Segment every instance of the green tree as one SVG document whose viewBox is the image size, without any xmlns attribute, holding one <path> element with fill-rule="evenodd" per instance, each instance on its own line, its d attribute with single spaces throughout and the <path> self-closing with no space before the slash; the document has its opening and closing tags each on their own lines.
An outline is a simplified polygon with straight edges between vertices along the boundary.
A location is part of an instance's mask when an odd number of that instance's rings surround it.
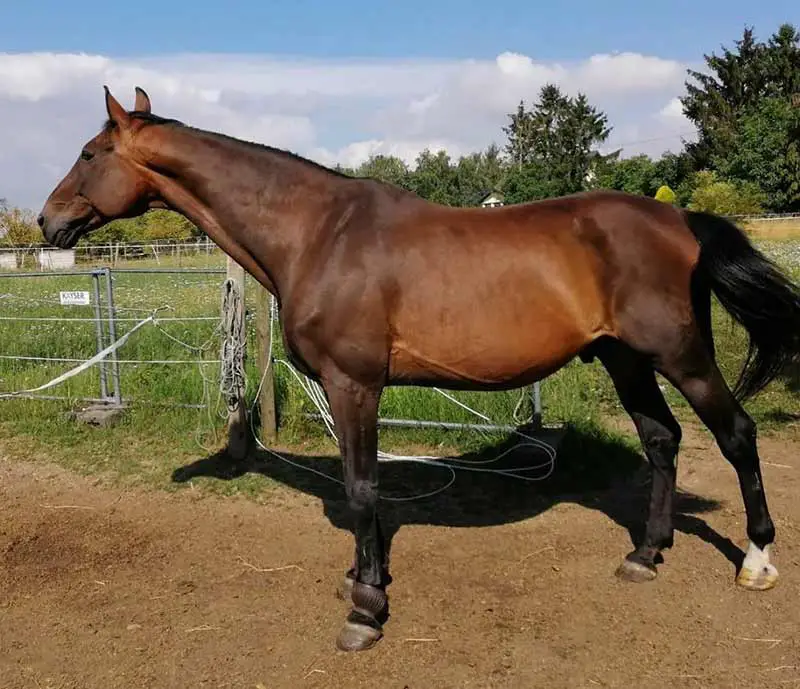
<svg viewBox="0 0 800 689">
<path fill-rule="evenodd" d="M 461 157 L 455 167 L 454 172 L 454 201 L 456 205 L 469 206 L 475 205 L 486 192 L 502 189 L 506 172 L 504 167 L 499 148 L 495 145 L 491 145 L 485 151 Z"/>
<path fill-rule="evenodd" d="M 454 182 L 455 205 L 464 206 L 474 205 L 475 202 L 486 189 L 486 185 L 482 168 L 482 157 L 480 153 L 474 153 L 467 156 L 461 157 L 453 170 Z"/>
<path fill-rule="evenodd" d="M 420 153 L 415 162 L 415 166 L 410 178 L 409 186 L 416 194 L 430 201 L 447 205 L 459 205 L 459 197 L 457 186 L 455 169 L 447 152 L 442 150 L 434 153 L 426 149 Z"/>
<path fill-rule="evenodd" d="M 521 203 L 555 197 L 560 194 L 560 186 L 555 186 L 553 181 L 552 176 L 541 161 L 533 161 L 522 166 L 513 166 L 508 170 L 502 190 L 505 196 L 505 200 L 507 204 Z"/>
<path fill-rule="evenodd" d="M 713 159 L 737 145 L 737 120 L 744 111 L 756 107 L 761 100 L 772 97 L 788 99 L 800 89 L 800 35 L 792 25 L 784 23 L 766 43 L 756 41 L 752 28 L 745 28 L 742 38 L 736 42 L 735 51 L 724 47 L 721 55 L 704 55 L 708 73 L 688 69 L 688 74 L 696 83 L 686 82 L 687 95 L 681 99 L 685 115 L 697 126 L 699 134 L 698 141 L 687 145 L 687 151 L 692 157 L 695 169 L 702 169 L 712 164 Z"/>
<path fill-rule="evenodd" d="M 520 167 L 530 162 L 532 157 L 535 141 L 531 114 L 526 108 L 524 102 L 520 101 L 515 113 L 509 114 L 510 123 L 502 128 L 507 138 L 505 149 L 511 164 Z"/>
<path fill-rule="evenodd" d="M 693 210 L 709 212 L 721 215 L 735 215 L 758 214 L 763 212 L 764 193 L 755 184 L 748 182 L 721 180 L 714 171 L 699 171 L 694 178 L 694 187 L 688 207 Z"/>
<path fill-rule="evenodd" d="M 769 92 L 778 96 L 789 96 L 800 93 L 800 32 L 791 24 L 786 23 L 780 26 L 778 30 L 769 40 L 767 44 L 767 79 Z"/>
<path fill-rule="evenodd" d="M 660 187 L 665 186 L 675 193 L 674 203 L 685 206 L 691 197 L 693 176 L 692 161 L 685 152 L 664 152 L 660 158 L 655 160 L 646 155 L 642 154 L 626 158 L 619 158 L 619 150 L 598 159 L 595 169 L 595 177 L 592 187 L 615 189 L 648 196 L 654 196 Z"/>
<path fill-rule="evenodd" d="M 84 237 L 82 241 L 89 244 L 150 242 L 164 240 L 184 241 L 202 235 L 201 231 L 183 216 L 175 212 L 161 209 L 149 211 L 143 215 L 128 219 L 115 220 L 110 222 L 98 230 Z"/>
<path fill-rule="evenodd" d="M 355 169 L 344 166 L 340 163 L 336 163 L 331 169 L 336 172 L 349 176 L 357 176 Z"/>
<path fill-rule="evenodd" d="M 692 190 L 692 183 L 694 172 L 692 159 L 686 151 L 676 152 L 665 152 L 655 163 L 655 169 L 654 176 L 658 183 L 669 186 L 676 194 L 676 201 L 678 205 L 684 206 L 689 202 Z"/>
<path fill-rule="evenodd" d="M 355 170 L 354 176 L 375 179 L 401 187 L 406 188 L 410 188 L 410 174 L 408 168 L 403 160 L 396 156 L 379 155 L 372 156 Z"/>
<path fill-rule="evenodd" d="M 200 234 L 197 228 L 185 217 L 175 212 L 167 210 L 151 210 L 143 216 L 144 221 L 140 227 L 137 238 L 145 241 L 162 240 L 169 240 L 184 241 Z"/>
<path fill-rule="evenodd" d="M 744 109 L 734 122 L 736 145 L 714 154 L 711 159 L 713 166 L 723 178 L 756 184 L 762 189 L 765 195 L 765 205 L 770 211 L 777 212 L 800 209 L 800 108 L 794 107 L 789 99 L 778 97 L 770 97 Z"/>
<path fill-rule="evenodd" d="M 591 105 L 585 95 L 579 93 L 576 98 L 566 103 L 567 111 L 564 118 L 563 129 L 557 139 L 554 162 L 560 163 L 559 167 L 563 170 L 565 186 L 562 193 L 575 192 L 585 188 L 588 175 L 601 157 L 596 150 L 596 146 L 606 141 L 611 132 L 606 115 Z"/>
<path fill-rule="evenodd" d="M 509 115 L 511 122 L 504 130 L 508 138 L 506 149 L 511 167 L 517 171 L 509 170 L 508 184 L 513 187 L 512 196 L 522 200 L 521 195 L 531 193 L 555 196 L 579 191 L 587 186 L 587 179 L 600 158 L 595 147 L 606 140 L 610 133 L 606 115 L 591 105 L 585 95 L 579 94 L 573 98 L 566 96 L 554 84 L 546 84 L 540 91 L 538 100 L 529 111 L 522 102 L 516 112 Z"/>
<path fill-rule="evenodd" d="M 83 237 L 80 241 L 86 244 L 93 245 L 113 243 L 128 243 L 140 239 L 139 218 L 132 219 L 114 220 L 108 223 L 99 229 Z"/>
<path fill-rule="evenodd" d="M 37 244 L 44 242 L 42 233 L 37 224 L 34 213 L 28 210 L 9 206 L 3 198 L 0 202 L 0 240 L 3 245 L 14 246 Z"/>
<path fill-rule="evenodd" d="M 625 191 L 630 193 L 653 196 L 661 180 L 658 179 L 656 163 L 649 156 L 642 154 L 635 156 L 621 159 L 609 156 L 597 165 L 595 182 L 594 186 Z"/>
</svg>

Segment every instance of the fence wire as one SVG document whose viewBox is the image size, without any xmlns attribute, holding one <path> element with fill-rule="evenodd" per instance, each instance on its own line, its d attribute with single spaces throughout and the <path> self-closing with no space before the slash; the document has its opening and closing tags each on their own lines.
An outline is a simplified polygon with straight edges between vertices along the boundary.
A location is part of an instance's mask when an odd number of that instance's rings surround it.
<svg viewBox="0 0 800 689">
<path fill-rule="evenodd" d="M 0 273 L 0 394 L 35 387 L 43 377 L 53 378 L 55 366 L 67 364 L 82 366 L 109 343 L 120 338 L 147 315 L 159 310 L 157 317 L 125 347 L 126 357 L 112 355 L 62 385 L 64 395 L 47 395 L 46 399 L 100 400 L 121 402 L 121 394 L 127 402 L 156 401 L 184 406 L 207 406 L 209 402 L 209 381 L 216 375 L 207 367 L 219 367 L 221 359 L 213 354 L 212 347 L 220 332 L 219 287 L 224 269 L 211 269 L 199 271 L 162 270 L 104 271 L 68 271 L 46 275 Z M 83 296 L 86 301 L 66 306 L 62 298 L 68 292 Z M 109 281 L 104 290 L 99 287 L 103 279 Z M 171 373 L 166 369 L 182 369 Z"/>
</svg>

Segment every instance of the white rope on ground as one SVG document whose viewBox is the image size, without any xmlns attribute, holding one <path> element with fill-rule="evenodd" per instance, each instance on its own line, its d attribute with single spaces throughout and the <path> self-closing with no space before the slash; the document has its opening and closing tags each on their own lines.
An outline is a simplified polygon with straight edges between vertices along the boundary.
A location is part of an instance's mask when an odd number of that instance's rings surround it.
<svg viewBox="0 0 800 689">
<path fill-rule="evenodd" d="M 379 499 L 389 502 L 408 502 L 435 496 L 445 491 L 455 482 L 458 471 L 499 475 L 528 482 L 542 481 L 550 477 L 555 469 L 556 449 L 548 443 L 517 430 L 511 432 L 523 440 L 495 457 L 484 460 L 461 460 L 431 456 L 413 456 L 397 455 L 378 451 L 378 462 L 383 463 L 405 462 L 421 464 L 447 470 L 450 475 L 446 484 L 429 492 L 399 497 L 380 495 Z M 331 413 L 324 390 L 318 383 L 298 373 L 288 361 L 276 358 L 275 362 L 284 365 L 292 374 L 318 411 L 331 437 L 338 442 Z M 268 371 L 272 363 L 273 339 L 274 327 L 271 326 L 267 362 L 255 395 L 250 415 L 251 431 L 258 446 L 273 457 L 298 469 L 315 474 L 325 479 L 343 486 L 344 482 L 331 475 L 311 467 L 295 462 L 267 447 L 261 442 L 253 426 L 254 412 Z M 485 465 L 494 464 L 504 457 L 523 447 L 532 447 L 544 452 L 548 458 L 544 463 L 509 469 L 489 468 Z M 493 419 L 463 403 L 439 388 L 434 390 L 467 411 L 491 424 Z M 542 469 L 546 470 L 542 476 L 529 476 L 523 474 Z M 277 320 L 274 310 L 270 309 L 270 320 Z M 516 419 L 521 399 L 513 410 Z"/>
<path fill-rule="evenodd" d="M 149 323 L 164 336 L 177 344 L 202 356 L 207 352 L 217 339 L 221 331 L 220 318 L 211 316 L 193 317 L 158 317 L 158 311 L 174 311 L 174 306 L 164 305 L 151 311 L 151 315 L 146 319 L 115 318 L 115 322 L 136 321 L 135 325 L 122 337 L 88 360 L 52 357 L 28 357 L 8 355 L 0 355 L 0 359 L 43 361 L 54 363 L 79 363 L 76 367 L 39 387 L 0 394 L 0 399 L 13 398 L 24 398 L 32 394 L 55 386 L 85 371 L 102 360 L 125 344 L 129 337 L 138 329 Z M 213 416 L 212 391 L 212 380 L 205 370 L 208 364 L 220 365 L 221 359 L 208 359 L 182 360 L 173 359 L 169 360 L 116 360 L 117 364 L 196 364 L 202 381 L 203 389 L 201 406 L 208 412 L 208 421 L 214 435 L 214 442 L 216 445 L 216 434 Z M 207 321 L 212 320 L 218 322 L 207 340 L 198 346 L 192 345 L 173 335 L 159 325 L 164 322 Z M 200 437 L 205 429 L 201 422 L 193 433 L 197 446 L 210 454 L 212 450 L 203 444 Z M 42 301 L 21 298 L 8 294 L 0 294 L 0 300 L 9 298 L 40 305 Z M 67 320 L 96 322 L 95 318 L 78 319 L 54 318 L 51 320 Z M 18 320 L 13 317 L 6 317 L 1 320 Z M 134 308 L 128 311 L 148 311 Z"/>
<path fill-rule="evenodd" d="M 164 305 L 153 310 L 150 316 L 144 319 L 117 318 L 116 321 L 137 321 L 135 325 L 124 335 L 89 359 L 84 359 L 61 357 L 42 357 L 15 355 L 0 355 L 0 360 L 34 361 L 56 363 L 75 363 L 79 365 L 54 379 L 36 388 L 4 393 L 0 393 L 0 398 L 9 398 L 17 396 L 24 396 L 53 387 L 83 372 L 100 362 L 121 347 L 135 331 L 149 323 L 164 336 L 183 347 L 196 352 L 201 355 L 209 349 L 220 329 L 218 324 L 206 342 L 199 346 L 191 345 L 177 338 L 159 325 L 163 322 L 204 321 L 213 320 L 219 322 L 219 317 L 158 317 L 157 312 L 165 310 L 175 310 L 170 305 Z M 210 405 L 210 396 L 207 391 L 208 378 L 202 370 L 205 365 L 222 363 L 220 359 L 177 359 L 155 360 L 116 359 L 116 364 L 148 365 L 197 364 L 204 384 L 203 402 Z M 78 321 L 97 322 L 95 318 L 28 318 L 0 317 L 0 320 L 29 320 Z M 1 299 L 13 295 L 0 295 Z"/>
</svg>

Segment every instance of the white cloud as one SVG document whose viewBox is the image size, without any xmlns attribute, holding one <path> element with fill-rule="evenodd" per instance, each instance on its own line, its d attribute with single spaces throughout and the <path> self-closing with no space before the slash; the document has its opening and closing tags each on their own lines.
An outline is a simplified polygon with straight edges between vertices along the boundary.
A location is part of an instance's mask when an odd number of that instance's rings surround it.
<svg viewBox="0 0 800 689">
<path fill-rule="evenodd" d="M 0 56 L 0 92 L 11 98 L 38 101 L 45 97 L 55 95 L 67 88 L 70 84 L 108 69 L 111 64 L 107 58 L 100 56 L 91 56 L 80 54 L 71 54 L 61 55 L 49 53 L 32 53 L 30 54 L 7 54 Z"/>
<path fill-rule="evenodd" d="M 674 97 L 659 111 L 658 116 L 662 121 L 676 127 L 688 128 L 691 124 L 690 120 L 683 114 L 683 105 L 678 97 Z"/>
<path fill-rule="evenodd" d="M 586 60 L 568 63 L 543 62 L 526 55 L 506 51 L 492 60 L 332 60 L 288 59 L 262 55 L 174 55 L 124 59 L 82 54 L 25 53 L 0 55 L 0 197 L 37 210 L 47 193 L 73 162 L 83 142 L 93 136 L 105 117 L 101 85 L 108 84 L 123 104 L 132 104 L 134 84 L 147 89 L 157 113 L 205 128 L 290 149 L 326 164 L 356 165 L 371 154 L 396 154 L 411 163 L 423 148 L 446 149 L 454 157 L 504 140 L 502 128 L 520 100 L 533 101 L 544 83 L 557 82 L 567 93 L 585 92 L 591 102 L 607 112 L 614 129 L 608 148 L 625 144 L 625 153 L 655 153 L 680 146 L 680 136 L 692 131 L 676 99 L 683 91 L 687 64 L 633 53 L 589 56 Z"/>
<path fill-rule="evenodd" d="M 427 149 L 434 153 L 444 150 L 454 159 L 469 152 L 465 150 L 455 141 L 439 140 L 388 140 L 371 139 L 351 143 L 334 151 L 324 148 L 316 148 L 309 152 L 309 156 L 321 163 L 327 165 L 332 165 L 339 163 L 345 166 L 355 167 L 372 156 L 382 155 L 399 157 L 408 163 L 412 163 L 422 151 Z"/>
<path fill-rule="evenodd" d="M 574 82 L 576 87 L 587 91 L 624 93 L 653 91 L 660 92 L 667 86 L 681 86 L 686 78 L 685 66 L 678 62 L 634 53 L 593 55 L 567 78 L 567 82 Z"/>
</svg>

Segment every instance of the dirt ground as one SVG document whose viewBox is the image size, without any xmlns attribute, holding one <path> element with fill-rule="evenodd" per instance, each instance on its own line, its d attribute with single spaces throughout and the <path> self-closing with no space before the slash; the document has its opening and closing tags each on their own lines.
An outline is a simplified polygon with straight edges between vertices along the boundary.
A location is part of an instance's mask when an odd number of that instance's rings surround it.
<svg viewBox="0 0 800 689">
<path fill-rule="evenodd" d="M 747 540 L 737 478 L 705 434 L 687 429 L 679 466 L 680 511 L 674 548 L 666 553 L 656 581 L 638 586 L 619 582 L 612 573 L 630 546 L 642 509 L 643 474 L 636 469 L 615 477 L 608 488 L 548 493 L 535 484 L 521 487 L 507 479 L 461 477 L 445 495 L 424 502 L 388 506 L 392 546 L 391 614 L 384 638 L 373 651 L 351 655 L 336 652 L 333 642 L 347 609 L 333 594 L 352 556 L 352 536 L 345 528 L 338 489 L 315 479 L 292 480 L 292 472 L 263 457 L 259 469 L 281 482 L 262 504 L 242 498 L 220 498 L 191 485 L 174 492 L 114 487 L 42 463 L 28 464 L 0 457 L 0 689 L 230 687 L 255 689 L 352 687 L 439 688 L 711 687 L 724 689 L 800 686 L 800 440 L 762 439 L 765 484 L 778 535 L 774 558 L 782 577 L 773 591 L 752 594 L 734 588 L 735 564 Z M 224 480 L 212 457 L 185 468 L 176 478 L 198 482 Z M 398 467 L 388 483 L 409 483 L 411 469 Z"/>
</svg>

